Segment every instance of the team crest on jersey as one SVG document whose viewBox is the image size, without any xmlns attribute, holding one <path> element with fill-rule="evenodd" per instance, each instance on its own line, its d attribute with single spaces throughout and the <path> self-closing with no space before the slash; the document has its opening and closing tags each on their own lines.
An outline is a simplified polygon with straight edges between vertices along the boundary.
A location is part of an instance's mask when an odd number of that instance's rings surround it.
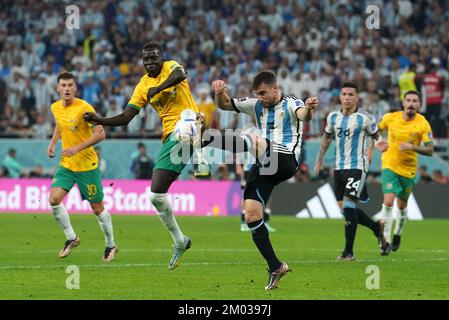
<svg viewBox="0 0 449 320">
<path fill-rule="evenodd" d="M 412 132 L 410 135 L 410 139 L 413 141 L 418 140 L 419 135 L 420 134 L 416 132 Z"/>
<path fill-rule="evenodd" d="M 433 136 L 432 132 L 429 132 L 428 135 L 429 139 L 432 140 L 433 140 Z"/>
<path fill-rule="evenodd" d="M 68 122 L 70 122 L 70 127 L 68 128 L 72 131 L 76 131 L 78 129 L 77 124 L 77 123 L 76 119 L 72 119 Z"/>
<path fill-rule="evenodd" d="M 285 114 L 286 115 L 284 110 L 283 109 L 280 113 L 280 116 L 282 119 L 285 118 Z"/>
</svg>

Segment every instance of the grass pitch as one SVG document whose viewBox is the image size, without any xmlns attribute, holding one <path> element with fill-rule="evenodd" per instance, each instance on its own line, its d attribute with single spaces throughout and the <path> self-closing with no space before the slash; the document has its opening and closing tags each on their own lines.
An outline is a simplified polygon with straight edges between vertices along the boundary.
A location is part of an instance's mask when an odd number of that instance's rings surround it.
<svg viewBox="0 0 449 320">
<path fill-rule="evenodd" d="M 278 230 L 271 234 L 271 240 L 280 259 L 287 262 L 293 271 L 281 280 L 279 288 L 268 292 L 263 289 L 267 280 L 266 265 L 252 241 L 250 234 L 239 232 L 239 217 L 177 217 L 183 231 L 192 238 L 192 246 L 177 269 L 169 271 L 167 267 L 171 254 L 171 238 L 156 216 L 113 216 L 116 240 L 119 250 L 116 260 L 110 263 L 101 262 L 101 258 L 104 248 L 104 240 L 96 218 L 92 215 L 71 215 L 72 225 L 81 238 L 81 244 L 67 259 L 59 259 L 57 255 L 64 242 L 63 234 L 51 215 L 24 215 L 0 214 L 0 299 L 186 299 L 241 299 L 245 300 L 264 299 L 449 299 L 449 220 L 407 221 L 400 250 L 385 257 L 380 256 L 375 239 L 370 230 L 359 225 L 355 246 L 356 262 L 338 262 L 334 260 L 344 245 L 344 229 L 342 220 L 297 219 L 293 217 L 274 216 L 271 224 Z M 71 290 L 66 288 L 67 275 L 66 267 L 74 264 L 80 269 L 80 289 Z M 366 283 L 372 283 L 367 266 L 378 266 L 380 289 L 367 289 Z"/>
</svg>

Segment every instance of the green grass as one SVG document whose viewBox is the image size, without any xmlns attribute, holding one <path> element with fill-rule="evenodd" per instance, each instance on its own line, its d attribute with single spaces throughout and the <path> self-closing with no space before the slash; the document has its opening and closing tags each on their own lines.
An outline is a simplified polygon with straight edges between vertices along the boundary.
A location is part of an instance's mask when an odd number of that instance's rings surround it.
<svg viewBox="0 0 449 320">
<path fill-rule="evenodd" d="M 287 262 L 294 271 L 283 278 L 278 289 L 268 292 L 264 290 L 267 279 L 265 263 L 252 242 L 250 234 L 239 232 L 239 217 L 178 217 L 178 221 L 184 232 L 193 238 L 192 248 L 187 252 L 181 265 L 173 271 L 166 269 L 171 255 L 171 238 L 155 216 L 114 216 L 115 235 L 119 250 L 116 260 L 110 263 L 100 261 L 104 247 L 104 240 L 95 217 L 86 215 L 71 215 L 72 223 L 81 240 L 81 244 L 67 259 L 58 259 L 57 254 L 64 241 L 63 234 L 51 215 L 22 215 L 0 214 L 0 299 L 283 299 L 449 299 L 449 243 L 448 238 L 449 220 L 407 221 L 401 249 L 387 257 L 380 257 L 372 232 L 359 226 L 355 247 L 356 262 L 338 262 L 334 260 L 343 245 L 344 238 L 342 221 L 313 219 L 305 220 L 281 216 L 274 216 L 271 223 L 278 231 L 271 234 L 272 241 L 280 259 Z M 80 290 L 70 290 L 66 289 L 66 268 L 71 264 L 80 268 Z M 365 285 L 368 275 L 365 271 L 368 265 L 377 265 L 380 271 L 380 289 L 368 290 Z"/>
</svg>

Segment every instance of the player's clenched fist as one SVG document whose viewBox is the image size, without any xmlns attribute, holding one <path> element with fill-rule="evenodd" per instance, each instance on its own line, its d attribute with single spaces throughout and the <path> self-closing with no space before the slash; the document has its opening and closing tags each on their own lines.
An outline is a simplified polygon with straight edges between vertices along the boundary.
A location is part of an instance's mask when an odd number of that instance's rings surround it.
<svg viewBox="0 0 449 320">
<path fill-rule="evenodd" d="M 305 102 L 305 107 L 311 110 L 315 110 L 319 105 L 319 101 L 318 97 L 309 97 Z"/>
<path fill-rule="evenodd" d="M 227 83 L 225 81 L 221 80 L 216 80 L 212 82 L 212 90 L 213 90 L 215 94 L 221 93 L 227 86 Z"/>
</svg>

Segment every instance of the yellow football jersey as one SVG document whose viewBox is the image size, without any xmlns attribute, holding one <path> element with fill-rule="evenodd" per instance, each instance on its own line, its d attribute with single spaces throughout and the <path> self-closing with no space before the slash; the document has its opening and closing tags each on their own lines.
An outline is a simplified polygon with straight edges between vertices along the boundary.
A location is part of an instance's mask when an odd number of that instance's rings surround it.
<svg viewBox="0 0 449 320">
<path fill-rule="evenodd" d="M 187 80 L 184 80 L 177 85 L 168 88 L 155 95 L 149 102 L 153 108 L 157 111 L 161 118 L 163 131 L 162 142 L 173 131 L 182 111 L 189 108 L 198 113 L 198 108 L 192 96 Z M 158 86 L 166 80 L 173 71 L 178 68 L 182 68 L 182 66 L 175 61 L 171 60 L 172 61 L 165 61 L 158 77 L 154 78 L 151 77 L 146 74 L 142 77 L 137 85 L 129 102 L 128 105 L 139 110 L 145 106 L 147 102 L 147 93 L 150 88 Z"/>
<path fill-rule="evenodd" d="M 199 103 L 198 106 L 199 111 L 203 113 L 205 116 L 205 123 L 206 127 L 209 127 L 211 124 L 213 120 L 215 109 L 216 111 L 216 106 L 214 102 L 211 100 L 203 103 Z"/>
<path fill-rule="evenodd" d="M 432 143 L 432 133 L 431 128 L 425 117 L 418 113 L 413 121 L 405 121 L 402 117 L 402 111 L 399 111 L 385 114 L 379 123 L 379 127 L 381 130 L 388 129 L 388 140 L 389 148 L 382 154 L 382 169 L 389 169 L 402 176 L 408 178 L 414 178 L 416 175 L 418 163 L 417 154 L 415 151 L 400 151 L 399 148 L 401 142 L 407 142 L 418 146 L 422 143 L 427 144 Z"/>
<path fill-rule="evenodd" d="M 76 97 L 71 105 L 64 107 L 61 100 L 54 102 L 51 106 L 51 110 L 54 116 L 56 124 L 61 135 L 61 141 L 63 150 L 81 143 L 92 137 L 92 129 L 89 123 L 85 122 L 82 115 L 86 112 L 95 112 L 95 110 L 90 104 L 83 100 Z M 70 157 L 63 156 L 61 159 L 60 166 L 76 172 L 80 172 L 92 170 L 98 168 L 98 158 L 93 146 L 91 146 Z"/>
</svg>

